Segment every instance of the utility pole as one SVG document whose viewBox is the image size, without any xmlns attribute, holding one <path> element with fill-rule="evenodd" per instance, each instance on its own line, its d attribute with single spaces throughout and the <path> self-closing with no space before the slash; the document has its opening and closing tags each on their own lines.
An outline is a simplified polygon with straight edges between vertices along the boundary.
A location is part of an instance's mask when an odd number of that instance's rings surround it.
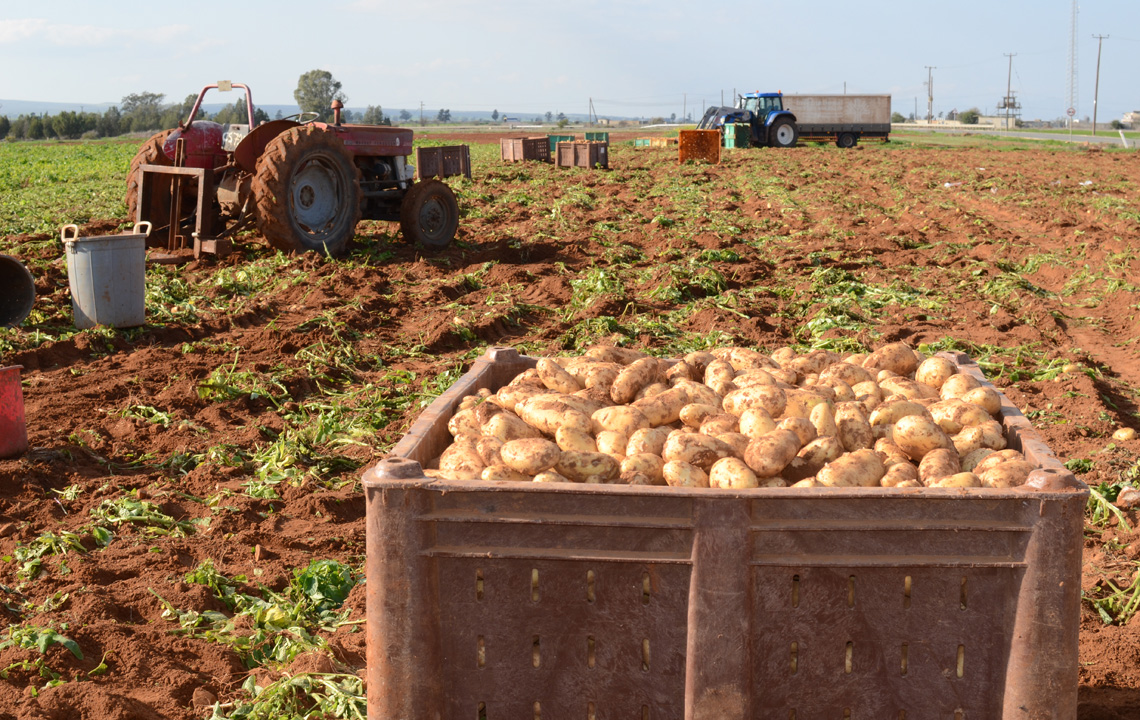
<svg viewBox="0 0 1140 720">
<path fill-rule="evenodd" d="M 917 107 L 918 109 L 917 101 L 917 97 L 916 95 L 914 99 L 915 101 L 915 106 L 913 116 L 914 121 L 917 121 Z"/>
<path fill-rule="evenodd" d="M 687 93 L 683 93 L 683 104 L 682 123 L 686 115 L 687 109 Z"/>
<path fill-rule="evenodd" d="M 934 66 L 925 66 L 928 71 L 928 80 L 926 84 L 928 92 L 928 111 L 927 118 L 928 124 L 933 124 L 933 90 L 932 69 L 938 69 Z"/>
<path fill-rule="evenodd" d="M 1010 111 L 1012 108 L 1011 86 L 1012 66 L 1012 60 L 1017 54 L 1005 54 L 1009 59 L 1009 68 L 1007 76 L 1007 94 L 1003 104 L 1006 110 L 1006 120 L 1005 129 L 1010 131 Z"/>
<path fill-rule="evenodd" d="M 1097 103 L 1099 87 L 1099 73 L 1101 54 L 1101 47 L 1103 39 L 1109 38 L 1109 35 L 1093 35 L 1093 37 L 1098 39 L 1098 51 L 1096 73 L 1096 79 L 1094 85 L 1093 125 L 1091 130 L 1094 137 L 1096 134 L 1097 112 Z"/>
<path fill-rule="evenodd" d="M 421 127 L 425 125 L 424 117 L 423 113 L 424 105 L 423 101 L 421 101 L 420 106 L 420 113 L 421 117 L 420 119 Z"/>
</svg>

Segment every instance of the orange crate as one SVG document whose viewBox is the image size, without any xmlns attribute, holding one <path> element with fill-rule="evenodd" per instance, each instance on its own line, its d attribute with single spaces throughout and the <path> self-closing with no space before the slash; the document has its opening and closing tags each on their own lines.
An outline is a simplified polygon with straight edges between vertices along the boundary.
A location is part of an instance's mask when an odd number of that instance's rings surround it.
<svg viewBox="0 0 1140 720">
<path fill-rule="evenodd" d="M 720 157 L 721 135 L 719 130 L 680 130 L 679 135 L 679 163 L 683 163 L 688 160 L 698 160 L 718 165 Z"/>
</svg>

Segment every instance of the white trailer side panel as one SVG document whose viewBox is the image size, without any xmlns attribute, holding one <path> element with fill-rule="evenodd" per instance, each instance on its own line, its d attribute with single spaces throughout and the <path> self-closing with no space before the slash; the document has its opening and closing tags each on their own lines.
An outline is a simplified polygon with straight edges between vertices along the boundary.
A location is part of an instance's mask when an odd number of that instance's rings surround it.
<svg viewBox="0 0 1140 720">
<path fill-rule="evenodd" d="M 798 124 L 805 125 L 823 124 L 830 125 L 889 124 L 891 113 L 891 95 L 783 95 L 784 108 L 795 115 Z"/>
</svg>

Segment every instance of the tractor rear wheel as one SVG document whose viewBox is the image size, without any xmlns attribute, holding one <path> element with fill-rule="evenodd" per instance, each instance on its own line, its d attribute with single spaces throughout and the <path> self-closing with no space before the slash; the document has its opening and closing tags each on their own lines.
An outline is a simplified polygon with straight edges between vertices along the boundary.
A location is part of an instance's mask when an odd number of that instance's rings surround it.
<svg viewBox="0 0 1140 720">
<path fill-rule="evenodd" d="M 408 190 L 401 205 L 400 218 L 401 230 L 406 240 L 420 243 L 429 248 L 441 249 L 449 245 L 458 230 L 459 214 L 458 204 L 452 189 L 446 184 L 434 178 L 416 183 Z"/>
<path fill-rule="evenodd" d="M 166 140 L 173 130 L 166 130 L 153 135 L 142 145 L 130 164 L 129 174 L 126 179 L 127 191 L 125 198 L 128 220 L 134 222 L 137 218 L 137 208 L 139 191 L 138 184 L 138 170 L 141 165 L 145 164 L 171 166 L 173 162 L 163 153 L 163 146 Z"/>
<path fill-rule="evenodd" d="M 789 148 L 795 146 L 798 138 L 798 130 L 794 123 L 788 119 L 782 119 L 776 121 L 770 129 L 769 134 L 770 145 L 774 147 Z"/>
<path fill-rule="evenodd" d="M 258 228 L 272 246 L 286 252 L 320 251 L 332 255 L 340 254 L 353 236 L 362 213 L 361 175 L 341 140 L 330 130 L 306 125 L 289 129 L 269 142 L 257 163 L 252 185 Z"/>
</svg>

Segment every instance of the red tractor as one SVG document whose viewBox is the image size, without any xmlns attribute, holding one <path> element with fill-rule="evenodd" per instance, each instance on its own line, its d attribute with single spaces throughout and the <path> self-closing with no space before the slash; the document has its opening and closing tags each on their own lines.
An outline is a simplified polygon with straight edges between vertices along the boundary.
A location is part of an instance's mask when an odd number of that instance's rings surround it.
<svg viewBox="0 0 1140 720">
<path fill-rule="evenodd" d="M 256 125 L 250 88 L 240 83 L 220 82 L 202 89 L 187 119 L 178 129 L 158 133 L 144 144 L 130 165 L 126 201 L 129 216 L 137 222 L 148 221 L 153 225 L 152 243 L 168 250 L 151 259 L 174 261 L 184 259 L 192 247 L 195 258 L 203 251 L 223 255 L 232 249 L 232 237 L 240 230 L 256 227 L 272 246 L 287 252 L 314 251 L 335 255 L 343 251 L 361 219 L 399 221 L 404 238 L 435 249 L 448 246 L 458 229 L 457 199 L 448 185 L 437 179 L 416 180 L 414 167 L 408 162 L 414 134 L 407 128 L 341 124 L 341 102 L 333 101 L 333 123 L 319 122 L 317 113 L 305 113 Z M 207 90 L 229 91 L 235 87 L 245 90 L 248 124 L 222 124 L 195 119 Z"/>
</svg>

